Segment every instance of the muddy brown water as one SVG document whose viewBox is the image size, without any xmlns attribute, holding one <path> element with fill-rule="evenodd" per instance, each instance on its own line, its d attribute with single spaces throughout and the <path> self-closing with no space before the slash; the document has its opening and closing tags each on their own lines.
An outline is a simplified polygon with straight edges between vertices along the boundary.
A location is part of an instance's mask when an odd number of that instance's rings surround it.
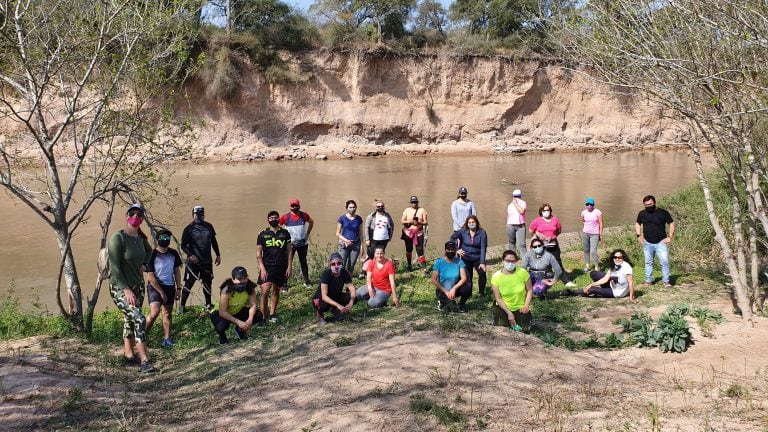
<svg viewBox="0 0 768 432">
<path fill-rule="evenodd" d="M 529 222 L 542 202 L 549 203 L 567 231 L 581 230 L 579 215 L 586 197 L 595 198 L 608 226 L 633 222 L 645 194 L 663 195 L 695 180 L 694 166 L 687 152 L 652 151 L 608 154 L 596 153 L 557 153 L 510 155 L 395 157 L 372 159 L 246 163 L 230 164 L 179 165 L 173 181 L 182 194 L 174 201 L 174 208 L 149 208 L 180 238 L 183 227 L 190 221 L 192 205 L 205 205 L 207 219 L 215 226 L 224 261 L 215 271 L 214 285 L 223 280 L 235 265 L 245 265 L 254 275 L 257 269 L 255 255 L 256 236 L 266 225 L 266 213 L 272 209 L 287 212 L 289 199 L 300 198 L 303 209 L 316 220 L 311 239 L 314 248 L 326 247 L 334 238 L 337 218 L 344 212 L 346 199 L 356 199 L 362 218 L 371 211 L 374 198 L 382 199 L 397 223 L 411 195 L 417 195 L 429 214 L 429 258 L 435 258 L 435 247 L 440 248 L 451 232 L 450 206 L 460 186 L 465 186 L 476 204 L 481 225 L 488 231 L 490 244 L 506 244 L 506 210 L 513 189 L 520 188 L 529 206 Z M 0 293 L 12 286 L 24 305 L 29 305 L 36 291 L 42 304 L 51 311 L 57 311 L 54 293 L 59 258 L 54 235 L 25 205 L 0 193 L 0 213 L 4 227 L 3 246 L 0 250 Z M 94 214 L 92 221 L 82 227 L 72 242 L 85 295 L 92 293 L 95 284 L 99 233 L 98 215 Z M 388 255 L 400 258 L 404 255 L 403 242 L 398 239 L 388 249 Z M 105 285 L 97 307 L 102 310 L 113 306 Z M 197 286 L 191 298 L 192 305 L 203 302 Z M 112 232 L 122 227 L 122 217 L 112 225 Z"/>
</svg>

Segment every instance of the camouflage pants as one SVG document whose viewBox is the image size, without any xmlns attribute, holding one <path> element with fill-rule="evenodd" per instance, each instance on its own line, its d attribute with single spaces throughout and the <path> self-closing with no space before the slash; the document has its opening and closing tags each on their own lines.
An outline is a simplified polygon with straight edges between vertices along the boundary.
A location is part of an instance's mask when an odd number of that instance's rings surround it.
<svg viewBox="0 0 768 432">
<path fill-rule="evenodd" d="M 133 339 L 137 343 L 142 343 L 146 342 L 146 319 L 141 310 L 144 298 L 144 284 L 131 288 L 136 298 L 136 306 L 129 305 L 124 295 L 123 290 L 116 286 L 110 285 L 110 293 L 113 300 L 117 307 L 124 315 L 123 339 Z"/>
</svg>

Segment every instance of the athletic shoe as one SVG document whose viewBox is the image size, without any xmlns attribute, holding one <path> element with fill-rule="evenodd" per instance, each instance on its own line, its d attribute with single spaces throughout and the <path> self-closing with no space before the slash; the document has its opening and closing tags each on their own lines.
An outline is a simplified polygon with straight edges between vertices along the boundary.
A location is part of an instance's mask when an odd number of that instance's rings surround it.
<svg viewBox="0 0 768 432">
<path fill-rule="evenodd" d="M 327 324 L 327 321 L 322 316 L 318 316 L 317 318 L 317 322 L 319 326 L 323 326 Z"/>
<path fill-rule="evenodd" d="M 334 313 L 334 321 L 338 323 L 343 321 L 347 318 L 342 313 L 338 312 L 336 313 Z"/>
<path fill-rule="evenodd" d="M 445 306 L 442 302 L 438 301 L 437 304 L 437 310 L 442 312 L 445 311 Z"/>
<path fill-rule="evenodd" d="M 586 274 L 588 274 L 590 271 L 590 269 L 586 267 L 583 269 L 583 273 Z"/>
<path fill-rule="evenodd" d="M 157 371 L 151 363 L 149 360 L 142 362 L 140 366 L 140 373 L 143 374 L 149 374 L 154 373 Z"/>
<path fill-rule="evenodd" d="M 219 336 L 219 344 L 222 345 L 230 343 L 227 337 L 226 334 L 222 333 L 220 333 Z"/>
<path fill-rule="evenodd" d="M 174 341 L 170 338 L 166 339 L 164 339 L 161 345 L 163 348 L 167 348 L 172 346 L 174 345 Z"/>
<path fill-rule="evenodd" d="M 204 310 L 206 314 L 210 314 L 213 308 L 213 305 L 209 304 L 207 304 L 206 306 L 205 304 Z"/>
<path fill-rule="evenodd" d="M 282 286 L 281 292 L 286 293 L 288 293 L 288 289 L 289 290 L 287 285 L 283 287 Z"/>
<path fill-rule="evenodd" d="M 304 286 L 306 289 L 310 289 L 313 288 L 311 281 L 308 280 L 304 282 Z"/>
<path fill-rule="evenodd" d="M 233 331 L 236 337 L 240 340 L 244 340 L 248 339 L 248 336 L 246 332 L 242 331 L 239 327 L 235 326 L 234 325 Z"/>
<path fill-rule="evenodd" d="M 577 285 L 572 281 L 570 281 L 566 283 L 565 286 L 569 288 L 576 287 Z"/>
<path fill-rule="evenodd" d="M 457 307 L 456 312 L 461 313 L 467 313 L 467 308 L 466 304 L 459 304 Z"/>
<path fill-rule="evenodd" d="M 673 285 L 669 282 L 664 282 L 664 288 L 672 288 Z"/>
<path fill-rule="evenodd" d="M 279 320 L 278 315 L 274 314 L 276 315 L 270 315 L 269 319 L 268 320 L 269 322 L 275 324 L 276 322 L 277 324 Z"/>
<path fill-rule="evenodd" d="M 132 357 L 125 357 L 124 355 L 122 361 L 124 366 L 132 366 L 141 364 L 138 358 L 134 356 Z"/>
</svg>

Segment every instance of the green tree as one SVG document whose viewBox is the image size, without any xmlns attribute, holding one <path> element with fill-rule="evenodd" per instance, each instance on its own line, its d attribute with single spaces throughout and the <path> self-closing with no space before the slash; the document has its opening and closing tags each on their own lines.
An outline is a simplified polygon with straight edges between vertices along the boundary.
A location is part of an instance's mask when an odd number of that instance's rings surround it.
<svg viewBox="0 0 768 432">
<path fill-rule="evenodd" d="M 318 0 L 310 8 L 310 13 L 317 17 L 321 24 L 338 26 L 348 32 L 353 32 L 364 24 L 370 23 L 376 27 L 376 38 L 378 43 L 383 43 L 386 29 L 392 37 L 403 34 L 407 18 L 415 5 L 415 0 Z"/>
<path fill-rule="evenodd" d="M 185 154 L 188 147 L 181 141 L 187 129 L 171 125 L 172 107 L 164 102 L 171 102 L 175 86 L 188 65 L 188 41 L 195 2 L 139 2 L 132 0 L 100 2 L 73 0 L 59 2 L 9 0 L 0 2 L 0 14 L 6 18 L 0 23 L 0 119 L 4 126 L 0 147 L 0 185 L 13 197 L 23 203 L 48 226 L 56 238 L 61 259 L 60 266 L 70 299 L 69 311 L 59 302 L 60 310 L 78 328 L 83 328 L 83 294 L 71 242 L 79 227 L 88 220 L 94 205 L 103 202 L 114 203 L 113 199 L 128 195 L 149 198 L 162 187 L 161 163 L 172 157 Z M 92 303 L 99 296 L 97 287 Z"/>
<path fill-rule="evenodd" d="M 768 219 L 765 189 L 768 182 L 768 65 L 764 59 L 768 48 L 768 20 L 768 5 L 765 1 L 747 0 L 724 2 L 713 0 L 672 0 L 650 2 L 646 0 L 612 0 L 587 2 L 578 16 L 554 16 L 552 21 L 560 46 L 570 60 L 585 66 L 583 70 L 596 79 L 620 89 L 629 96 L 647 99 L 665 108 L 678 119 L 687 134 L 686 142 L 692 153 L 710 222 L 730 280 L 734 299 L 745 321 L 751 321 L 754 304 L 761 308 L 759 273 L 768 244 Z M 717 211 L 709 181 L 705 175 L 701 152 L 707 148 L 711 150 L 731 195 L 728 215 L 724 218 Z"/>
<path fill-rule="evenodd" d="M 470 34 L 484 34 L 487 38 L 492 37 L 504 38 L 518 31 L 535 16 L 538 3 L 534 0 L 456 0 L 450 7 L 450 16 L 454 22 L 466 25 Z"/>
<path fill-rule="evenodd" d="M 414 20 L 416 28 L 437 30 L 441 35 L 445 35 L 445 31 L 448 21 L 447 12 L 440 2 L 433 0 L 423 0 L 418 4 L 416 16 Z"/>
</svg>

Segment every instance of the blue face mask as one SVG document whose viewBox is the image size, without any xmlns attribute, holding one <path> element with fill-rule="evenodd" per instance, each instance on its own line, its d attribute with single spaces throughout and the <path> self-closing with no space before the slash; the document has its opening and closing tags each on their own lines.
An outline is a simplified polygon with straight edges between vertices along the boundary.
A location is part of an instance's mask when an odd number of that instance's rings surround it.
<svg viewBox="0 0 768 432">
<path fill-rule="evenodd" d="M 514 271 L 515 267 L 516 269 L 516 264 L 511 262 L 504 261 L 503 265 L 504 265 L 505 270 L 510 271 Z"/>
<path fill-rule="evenodd" d="M 533 252 L 537 255 L 542 255 L 544 251 L 544 248 L 540 246 L 541 247 L 537 247 L 533 248 Z"/>
</svg>

